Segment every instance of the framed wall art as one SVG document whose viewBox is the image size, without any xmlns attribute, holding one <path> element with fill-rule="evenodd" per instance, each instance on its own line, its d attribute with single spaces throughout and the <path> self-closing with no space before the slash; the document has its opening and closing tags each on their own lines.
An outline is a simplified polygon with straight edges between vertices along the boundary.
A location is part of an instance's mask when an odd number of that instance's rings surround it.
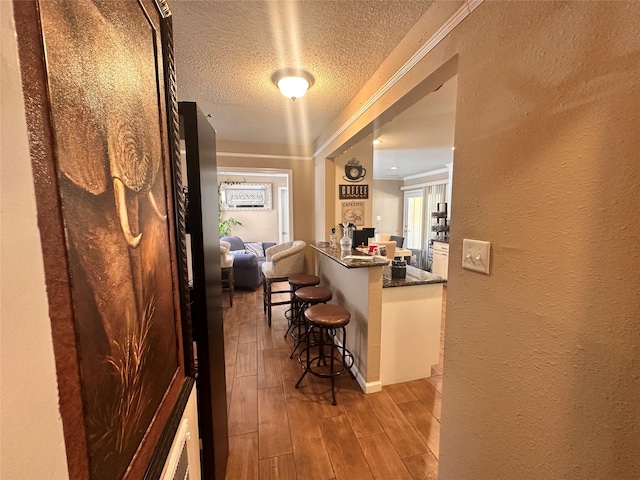
<svg viewBox="0 0 640 480">
<path fill-rule="evenodd" d="M 109 1 L 21 0 L 14 3 L 44 262 L 63 425 L 70 478 L 98 480 L 145 477 L 169 422 L 194 380 L 186 377 L 181 316 L 181 295 L 177 254 L 183 221 L 176 215 L 170 134 L 176 120 L 170 14 L 166 2 L 146 0 Z"/>
<path fill-rule="evenodd" d="M 358 226 L 364 225 L 365 209 L 365 205 L 364 201 L 351 201 L 347 202 L 341 202 L 341 216 L 342 222 L 346 222 Z"/>
<path fill-rule="evenodd" d="M 222 183 L 219 188 L 220 192 L 221 208 L 223 211 L 236 210 L 272 210 L 272 185 L 269 183 Z"/>
</svg>

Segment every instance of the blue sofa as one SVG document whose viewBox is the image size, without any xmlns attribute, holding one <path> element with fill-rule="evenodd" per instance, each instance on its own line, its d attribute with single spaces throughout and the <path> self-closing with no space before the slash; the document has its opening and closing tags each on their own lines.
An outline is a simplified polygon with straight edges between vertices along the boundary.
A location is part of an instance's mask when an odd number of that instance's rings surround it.
<svg viewBox="0 0 640 480">
<path fill-rule="evenodd" d="M 235 288 L 254 290 L 260 286 L 263 280 L 261 269 L 262 264 L 266 261 L 266 254 L 259 256 L 249 252 L 245 243 L 239 236 L 225 236 L 220 239 L 230 244 L 230 253 L 234 255 L 233 271 Z M 251 242 L 262 245 L 262 251 L 264 252 L 270 247 L 277 244 L 274 242 Z"/>
</svg>

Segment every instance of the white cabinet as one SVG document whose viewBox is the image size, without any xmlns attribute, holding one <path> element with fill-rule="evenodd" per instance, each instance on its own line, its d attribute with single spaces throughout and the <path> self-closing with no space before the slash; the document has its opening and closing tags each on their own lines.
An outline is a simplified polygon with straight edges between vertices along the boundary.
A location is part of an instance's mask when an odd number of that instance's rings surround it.
<svg viewBox="0 0 640 480">
<path fill-rule="evenodd" d="M 380 381 L 383 386 L 431 377 L 431 366 L 439 363 L 443 283 L 434 284 L 416 285 L 386 288 L 382 288 L 382 315 L 380 349 Z"/>
<path fill-rule="evenodd" d="M 433 253 L 432 269 L 432 273 L 440 276 L 446 279 L 448 276 L 448 267 L 449 247 L 449 243 L 434 241 L 432 249 Z"/>
</svg>

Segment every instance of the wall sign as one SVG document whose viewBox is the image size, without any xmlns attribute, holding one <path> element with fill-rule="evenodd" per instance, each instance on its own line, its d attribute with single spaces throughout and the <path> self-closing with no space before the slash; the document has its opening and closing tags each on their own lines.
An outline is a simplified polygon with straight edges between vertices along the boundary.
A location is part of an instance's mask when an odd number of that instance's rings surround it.
<svg viewBox="0 0 640 480">
<path fill-rule="evenodd" d="M 272 210 L 272 193 L 271 184 L 255 184 L 242 183 L 238 184 L 220 184 L 221 206 L 222 210 Z"/>
<path fill-rule="evenodd" d="M 351 160 L 349 160 L 345 166 L 345 175 L 343 179 L 350 182 L 358 182 L 363 181 L 366 174 L 366 170 L 354 156 Z"/>
<path fill-rule="evenodd" d="M 341 209 L 341 213 L 342 221 L 345 222 L 351 223 L 354 225 L 359 226 L 364 225 L 365 210 L 365 206 L 364 202 L 360 201 L 355 202 L 342 202 Z"/>
<path fill-rule="evenodd" d="M 369 197 L 368 191 L 369 185 L 367 184 L 361 184 L 357 185 L 349 184 L 339 184 L 339 199 L 368 199 Z"/>
</svg>

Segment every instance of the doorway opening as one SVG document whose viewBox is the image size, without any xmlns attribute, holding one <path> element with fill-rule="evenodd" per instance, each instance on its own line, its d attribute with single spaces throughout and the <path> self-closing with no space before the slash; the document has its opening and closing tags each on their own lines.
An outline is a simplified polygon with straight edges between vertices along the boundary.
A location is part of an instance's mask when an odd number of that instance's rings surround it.
<svg viewBox="0 0 640 480">
<path fill-rule="evenodd" d="M 282 243 L 290 240 L 293 231 L 292 196 L 292 171 L 288 169 L 269 169 L 234 167 L 224 167 L 218 169 L 218 181 L 219 185 L 225 184 L 234 186 L 253 185 L 260 185 L 269 196 L 267 205 L 254 205 L 250 202 L 240 207 L 221 211 L 221 220 L 232 218 L 239 223 L 232 225 L 228 235 L 238 236 L 246 242 L 271 242 Z"/>
<path fill-rule="evenodd" d="M 290 213 L 289 190 L 289 186 L 278 187 L 278 202 L 277 206 L 278 210 L 278 221 L 279 243 L 284 243 L 289 241 L 291 237 L 289 221 L 291 216 Z"/>
<path fill-rule="evenodd" d="M 367 142 L 372 147 L 373 163 L 372 206 L 371 219 L 375 221 L 376 233 L 403 236 L 404 249 L 411 251 L 411 265 L 407 267 L 407 275 L 413 266 L 413 274 L 420 275 L 431 268 L 430 254 L 433 250 L 433 241 L 440 232 L 440 224 L 449 226 L 455 196 L 451 193 L 455 138 L 455 123 L 458 80 L 457 65 L 454 59 L 420 84 L 335 151 L 343 154 L 349 148 L 363 148 Z M 431 399 L 426 417 L 439 426 L 441 408 L 447 291 L 445 282 L 442 292 L 440 314 L 432 317 L 440 321 L 439 335 L 433 330 L 429 332 L 425 344 L 439 336 L 439 358 L 431 357 L 428 362 L 429 376 L 405 383 L 408 389 L 418 388 Z M 394 384 L 387 385 L 382 380 L 383 390 L 387 387 L 393 392 Z M 434 440 L 434 453 L 439 447 L 439 438 Z M 444 211 L 446 217 L 441 223 L 439 218 Z M 434 217 L 440 221 L 434 230 Z M 382 302 L 384 307 L 386 297 L 383 289 Z M 383 313 L 382 324 L 385 332 L 385 317 Z M 381 356 L 386 354 L 382 345 Z"/>
<path fill-rule="evenodd" d="M 421 188 L 416 190 L 408 190 L 404 192 L 403 223 L 403 231 L 405 239 L 405 248 L 411 250 L 411 265 L 421 269 L 422 261 L 422 255 L 424 215 L 424 192 Z"/>
<path fill-rule="evenodd" d="M 453 71 L 450 77 L 435 87 L 425 88 L 421 91 L 422 96 L 412 93 L 416 98 L 413 104 L 406 106 L 392 118 L 376 128 L 372 137 L 376 139 L 373 150 L 374 199 L 373 203 L 374 215 L 380 214 L 393 200 L 388 194 L 394 187 L 397 192 L 396 201 L 402 211 L 402 218 L 397 218 L 381 215 L 386 230 L 401 229 L 405 238 L 405 247 L 412 251 L 412 265 L 423 270 L 431 271 L 434 239 L 447 239 L 451 216 L 451 185 L 454 150 L 455 119 L 458 76 Z M 443 225 L 434 225 L 434 212 L 439 212 L 438 207 L 446 203 L 446 219 L 435 219 Z M 377 200 L 377 192 L 386 192 L 381 201 Z"/>
<path fill-rule="evenodd" d="M 450 185 L 447 180 L 442 180 L 420 185 L 400 187 L 404 192 L 405 199 L 404 206 L 404 222 L 405 236 L 412 237 L 412 246 L 407 248 L 412 249 L 412 265 L 440 276 L 446 279 L 446 268 L 441 268 L 437 271 L 433 270 L 434 250 L 434 242 L 448 243 L 450 192 Z M 448 247 L 446 250 L 444 262 L 448 264 Z M 411 205 L 411 202 L 415 197 L 420 199 L 419 206 L 415 199 Z"/>
</svg>

